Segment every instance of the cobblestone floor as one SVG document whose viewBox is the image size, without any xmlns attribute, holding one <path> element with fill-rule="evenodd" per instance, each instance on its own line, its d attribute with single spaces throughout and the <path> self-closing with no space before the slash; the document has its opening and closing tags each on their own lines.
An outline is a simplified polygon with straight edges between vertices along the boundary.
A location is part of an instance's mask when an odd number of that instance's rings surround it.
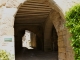
<svg viewBox="0 0 80 60">
<path fill-rule="evenodd" d="M 45 52 L 33 50 L 24 50 L 26 49 L 22 50 L 23 51 L 16 56 L 16 60 L 58 60 L 57 57 L 57 53 L 55 52 Z"/>
</svg>

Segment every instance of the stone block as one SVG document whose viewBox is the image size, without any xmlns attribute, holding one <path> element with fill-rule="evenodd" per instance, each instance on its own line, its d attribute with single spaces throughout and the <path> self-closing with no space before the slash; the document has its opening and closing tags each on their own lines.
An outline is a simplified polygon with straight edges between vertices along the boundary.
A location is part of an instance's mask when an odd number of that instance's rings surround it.
<svg viewBox="0 0 80 60">
<path fill-rule="evenodd" d="M 58 60 L 65 60 L 63 59 L 59 58 Z"/>
<path fill-rule="evenodd" d="M 0 20 L 2 18 L 3 12 L 4 7 L 0 7 Z"/>
<path fill-rule="evenodd" d="M 63 38 L 63 36 L 58 36 L 58 42 L 65 40 Z"/>
<path fill-rule="evenodd" d="M 28 0 L 16 0 L 20 3 L 23 3 Z"/>
<path fill-rule="evenodd" d="M 59 30 L 63 30 L 64 28 L 64 24 L 61 24 L 59 28 Z"/>
<path fill-rule="evenodd" d="M 67 34 L 67 30 L 63 30 L 63 35 L 66 35 Z"/>
<path fill-rule="evenodd" d="M 59 56 L 59 59 L 65 60 L 66 58 L 66 57 L 65 53 L 59 53 L 58 58 Z"/>
<path fill-rule="evenodd" d="M 4 30 L 5 29 L 1 26 L 3 25 L 0 25 L 0 36 L 5 35 Z"/>
<path fill-rule="evenodd" d="M 67 52 L 66 55 L 66 59 L 69 60 L 74 60 L 74 56 L 72 55 L 75 55 L 71 52 Z"/>
<path fill-rule="evenodd" d="M 4 38 L 1 36 L 0 37 L 0 46 L 3 41 L 2 39 Z"/>
<path fill-rule="evenodd" d="M 14 28 L 11 27 L 11 28 L 6 29 L 6 34 L 9 35 L 14 35 Z"/>
<path fill-rule="evenodd" d="M 0 20 L 2 16 L 2 9 L 0 7 Z"/>
<path fill-rule="evenodd" d="M 58 36 L 59 36 L 63 35 L 63 31 L 61 30 L 62 31 L 58 31 Z"/>
<path fill-rule="evenodd" d="M 58 47 L 65 47 L 64 43 L 65 45 L 64 41 L 60 41 L 59 43 L 58 41 Z"/>
<path fill-rule="evenodd" d="M 7 1 L 8 0 L 0 0 L 0 6 L 5 6 L 5 5 Z"/>
<path fill-rule="evenodd" d="M 58 52 L 61 53 L 66 53 L 66 52 L 65 48 L 58 48 Z"/>
<path fill-rule="evenodd" d="M 9 8 L 14 8 L 12 7 L 17 8 L 26 1 L 28 0 L 8 0 L 6 3 L 6 7 Z"/>
<path fill-rule="evenodd" d="M 3 15 L 1 21 L 2 26 L 4 24 L 5 24 L 9 27 L 13 27 L 14 23 L 14 17 L 12 16 Z"/>
<path fill-rule="evenodd" d="M 4 8 L 3 13 L 3 15 L 14 16 L 16 15 L 18 9 L 16 8 Z"/>
<path fill-rule="evenodd" d="M 6 3 L 6 7 L 9 8 L 14 8 L 12 7 L 16 8 L 20 5 L 19 1 L 15 0 L 8 0 Z"/>
<path fill-rule="evenodd" d="M 10 27 L 5 24 L 3 24 L 2 26 L 1 24 L 0 31 L 0 36 L 7 35 L 14 35 L 14 28 L 12 27 Z"/>
</svg>

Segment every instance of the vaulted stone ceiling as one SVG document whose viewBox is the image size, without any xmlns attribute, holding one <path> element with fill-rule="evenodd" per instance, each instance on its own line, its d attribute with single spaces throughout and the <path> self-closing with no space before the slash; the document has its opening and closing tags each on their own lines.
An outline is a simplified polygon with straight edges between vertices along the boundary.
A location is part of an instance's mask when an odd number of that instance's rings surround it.
<svg viewBox="0 0 80 60">
<path fill-rule="evenodd" d="M 44 3 L 37 1 L 26 1 L 19 9 L 18 13 L 17 11 L 16 19 L 15 23 L 41 23 L 45 22 L 46 18 L 48 17 L 51 10 L 51 8 L 45 3 Z"/>
</svg>

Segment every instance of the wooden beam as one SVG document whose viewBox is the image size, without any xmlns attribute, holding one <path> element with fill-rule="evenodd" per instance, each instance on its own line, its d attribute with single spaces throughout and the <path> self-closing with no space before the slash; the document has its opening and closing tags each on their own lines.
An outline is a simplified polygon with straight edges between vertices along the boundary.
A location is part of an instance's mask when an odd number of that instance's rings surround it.
<svg viewBox="0 0 80 60">
<path fill-rule="evenodd" d="M 29 14 L 25 13 L 21 13 L 16 15 L 17 16 L 45 16 L 49 15 L 49 13 L 43 14 Z"/>
<path fill-rule="evenodd" d="M 23 18 L 28 19 L 26 18 L 30 19 L 33 18 L 31 19 L 38 18 L 44 18 L 48 16 L 49 15 L 45 15 L 37 16 L 26 15 L 28 16 L 23 15 L 25 16 L 21 15 L 23 16 L 16 16 L 16 18 L 21 18 L 25 19 Z"/>
<path fill-rule="evenodd" d="M 34 13 L 22 12 L 23 13 L 18 13 L 15 15 L 48 15 L 50 13 L 45 12 L 47 13 Z"/>
</svg>

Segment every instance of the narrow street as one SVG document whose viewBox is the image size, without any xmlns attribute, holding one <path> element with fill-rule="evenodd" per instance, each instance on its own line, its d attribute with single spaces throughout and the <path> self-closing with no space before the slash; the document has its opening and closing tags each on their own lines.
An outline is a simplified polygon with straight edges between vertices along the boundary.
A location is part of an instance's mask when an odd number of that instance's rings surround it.
<svg viewBox="0 0 80 60">
<path fill-rule="evenodd" d="M 58 60 L 57 57 L 58 56 L 56 52 L 46 52 L 34 50 L 27 50 L 26 49 L 22 50 L 17 56 L 16 54 L 16 60 Z"/>
</svg>

